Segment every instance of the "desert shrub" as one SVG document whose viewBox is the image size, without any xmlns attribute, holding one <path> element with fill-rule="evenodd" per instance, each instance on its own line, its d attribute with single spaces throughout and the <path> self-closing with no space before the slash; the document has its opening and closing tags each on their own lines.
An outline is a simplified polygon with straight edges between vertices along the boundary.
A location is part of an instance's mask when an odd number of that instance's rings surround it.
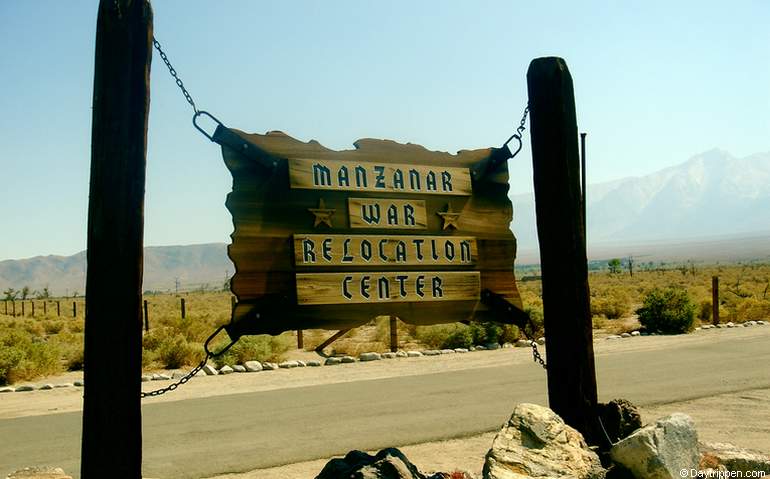
<svg viewBox="0 0 770 479">
<path fill-rule="evenodd" d="M 695 316 L 695 306 L 691 301 L 686 290 L 676 287 L 669 287 L 665 289 L 655 288 L 647 293 L 643 300 L 643 306 L 636 311 L 642 326 L 648 331 L 666 334 L 680 334 L 690 331 L 693 327 Z"/>
<path fill-rule="evenodd" d="M 454 330 L 450 332 L 443 342 L 437 346 L 443 349 L 468 348 L 473 345 L 473 335 L 471 329 L 465 325 L 459 324 Z"/>
<path fill-rule="evenodd" d="M 82 333 L 84 330 L 84 319 L 80 318 L 76 318 L 67 322 L 67 327 L 70 332 L 75 333 Z"/>
<path fill-rule="evenodd" d="M 770 319 L 770 300 L 764 300 L 751 297 L 752 298 L 747 298 L 736 305 L 735 312 L 735 317 L 738 322 L 742 322 L 754 320 L 766 320 Z"/>
<path fill-rule="evenodd" d="M 224 354 L 214 359 L 214 360 L 220 367 L 226 364 L 230 365 L 243 363 L 250 360 L 267 361 L 281 361 L 284 357 L 285 353 L 290 349 L 292 342 L 292 338 L 288 335 L 273 336 L 265 335 L 251 335 L 247 336 L 243 336 Z"/>
<path fill-rule="evenodd" d="M 442 348 L 449 337 L 456 333 L 457 329 L 468 328 L 467 326 L 457 323 L 453 323 L 449 324 L 441 324 L 426 326 L 416 326 L 415 339 L 429 347 L 434 348 Z"/>
<path fill-rule="evenodd" d="M 198 361 L 202 355 L 201 348 L 187 342 L 186 338 L 180 333 L 176 333 L 175 335 L 167 337 L 159 344 L 157 351 L 157 357 L 163 367 L 171 369 L 179 368 L 189 364 L 192 364 Z"/>
<path fill-rule="evenodd" d="M 701 321 L 707 322 L 711 320 L 712 316 L 712 300 L 702 300 L 698 305 L 697 318 Z"/>
<path fill-rule="evenodd" d="M 514 325 L 503 325 L 501 334 L 498 340 L 502 343 L 513 343 L 519 339 L 522 336 L 518 327 Z"/>
<path fill-rule="evenodd" d="M 530 321 L 531 326 L 527 326 L 532 328 L 532 330 L 527 329 L 527 331 L 533 339 L 535 339 L 544 336 L 544 317 L 542 305 L 539 307 L 531 307 L 525 308 L 525 312 L 529 315 Z"/>
<path fill-rule="evenodd" d="M 60 370 L 58 349 L 55 344 L 50 344 L 40 340 L 33 340 L 33 337 L 20 331 L 7 331 L 0 336 L 0 384 L 6 384 L 29 379 L 43 375 L 52 374 Z"/>
<path fill-rule="evenodd" d="M 62 332 L 49 340 L 50 343 L 55 345 L 59 351 L 65 368 L 69 371 L 83 370 L 84 359 L 84 340 L 83 333 L 78 333 Z"/>
<path fill-rule="evenodd" d="M 502 332 L 502 328 L 499 324 L 491 322 L 472 322 L 469 327 L 473 336 L 473 344 L 481 344 L 498 343 Z"/>
<path fill-rule="evenodd" d="M 615 291 L 606 296 L 591 298 L 591 311 L 592 315 L 602 315 L 609 319 L 618 319 L 623 317 L 630 312 L 630 300 L 628 295 L 621 291 Z"/>
<path fill-rule="evenodd" d="M 60 320 L 45 320 L 41 323 L 46 334 L 57 334 L 64 329 L 64 321 Z"/>
</svg>

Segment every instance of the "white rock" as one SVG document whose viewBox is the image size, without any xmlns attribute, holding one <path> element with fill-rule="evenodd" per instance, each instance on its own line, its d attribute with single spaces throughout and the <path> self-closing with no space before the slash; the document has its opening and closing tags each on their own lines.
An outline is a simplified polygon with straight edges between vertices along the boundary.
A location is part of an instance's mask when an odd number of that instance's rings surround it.
<svg viewBox="0 0 770 479">
<path fill-rule="evenodd" d="M 37 388 L 36 387 L 32 385 L 22 385 L 15 388 L 16 393 L 17 392 L 26 392 L 33 391 Z"/>
<path fill-rule="evenodd" d="M 638 331 L 633 331 L 629 334 L 631 334 L 631 336 L 635 336 L 636 337 L 641 335 L 640 331 L 636 330 Z"/>
<path fill-rule="evenodd" d="M 363 362 L 379 360 L 383 359 L 382 358 L 382 357 L 379 353 L 373 352 L 364 352 L 366 353 L 361 353 L 359 356 L 359 360 Z"/>
<path fill-rule="evenodd" d="M 207 375 L 210 376 L 219 374 L 219 371 L 214 367 L 211 365 L 207 364 L 203 367 L 202 371 Z"/>
<path fill-rule="evenodd" d="M 263 368 L 262 364 L 258 361 L 246 361 L 244 364 L 244 368 L 245 367 L 247 372 L 258 372 L 263 370 Z"/>
<path fill-rule="evenodd" d="M 341 359 L 342 363 L 355 363 L 356 361 L 356 359 L 350 356 L 343 356 Z"/>
<path fill-rule="evenodd" d="M 337 365 L 342 363 L 342 362 L 341 358 L 337 357 L 330 357 L 325 360 L 325 365 Z"/>
<path fill-rule="evenodd" d="M 436 356 L 441 354 L 441 351 L 437 350 L 425 350 L 421 353 L 425 356 Z"/>
<path fill-rule="evenodd" d="M 453 349 L 443 349 L 439 351 L 441 352 L 439 353 L 444 354 L 454 354 L 457 352 Z"/>
<path fill-rule="evenodd" d="M 636 431 L 613 446 L 610 452 L 612 460 L 628 469 L 637 477 L 642 477 L 652 479 L 671 479 L 680 477 L 680 470 L 697 469 L 700 457 L 698 447 L 697 432 L 690 417 L 681 413 L 674 413 Z"/>
<path fill-rule="evenodd" d="M 632 334 L 625 332 L 620 335 L 622 339 L 623 338 L 630 338 Z"/>
<path fill-rule="evenodd" d="M 386 352 L 384 353 L 382 353 L 381 356 L 384 359 L 394 359 L 398 357 L 396 352 Z"/>
<path fill-rule="evenodd" d="M 0 393 L 6 393 L 15 392 L 16 390 L 16 388 L 8 386 L 4 386 L 6 387 L 0 387 Z"/>
<path fill-rule="evenodd" d="M 233 365 L 232 368 L 234 371 L 240 373 L 247 372 L 245 366 L 241 365 Z"/>
<path fill-rule="evenodd" d="M 64 388 L 71 387 L 74 385 L 71 383 L 59 383 L 54 385 L 54 388 Z"/>
<path fill-rule="evenodd" d="M 518 341 L 517 339 L 515 346 L 518 347 L 531 347 L 531 341 L 523 339 L 519 339 Z"/>
<path fill-rule="evenodd" d="M 736 325 L 732 322 L 728 322 L 727 324 L 726 322 L 726 327 L 729 328 L 734 328 L 735 326 Z"/>
<path fill-rule="evenodd" d="M 537 339 L 537 344 L 540 345 L 545 345 L 546 343 L 546 338 L 544 337 L 542 337 Z"/>
<path fill-rule="evenodd" d="M 457 353 L 468 353 L 469 351 L 468 349 L 464 348 L 456 348 L 453 350 Z"/>
<path fill-rule="evenodd" d="M 307 366 L 306 362 L 305 362 L 301 360 L 296 360 L 298 367 L 305 367 Z"/>
<path fill-rule="evenodd" d="M 506 342 L 501 346 L 505 349 L 513 348 L 514 346 L 513 344 L 509 342 Z"/>
<path fill-rule="evenodd" d="M 51 384 L 44 384 L 39 387 L 39 390 L 50 390 L 54 389 L 54 386 Z"/>
<path fill-rule="evenodd" d="M 147 382 L 152 380 L 152 375 L 142 375 L 141 377 L 141 381 L 143 382 Z"/>
<path fill-rule="evenodd" d="M 399 358 L 404 358 L 408 357 L 408 356 L 407 352 L 403 351 L 397 351 L 396 353 L 396 357 Z"/>
<path fill-rule="evenodd" d="M 306 362 L 306 365 L 309 367 L 319 367 L 322 365 L 320 361 L 316 360 L 310 360 Z"/>
<path fill-rule="evenodd" d="M 701 460 L 700 467 L 704 468 L 708 466 L 715 467 L 723 467 L 728 471 L 739 471 L 744 473 L 739 476 L 751 477 L 757 473 L 753 471 L 761 471 L 770 476 L 770 456 L 759 452 L 740 448 L 734 445 L 727 443 L 708 443 L 706 444 L 700 444 L 699 448 L 702 455 Z M 739 477 L 737 474 L 731 477 Z M 721 477 L 728 477 L 727 475 L 722 475 Z M 712 477 L 720 477 L 716 475 Z"/>
<path fill-rule="evenodd" d="M 223 367 L 219 369 L 219 374 L 225 375 L 230 374 L 234 372 L 234 369 L 228 365 L 224 365 Z"/>
<path fill-rule="evenodd" d="M 618 335 L 610 335 L 606 337 L 606 340 L 613 340 L 622 339 L 622 337 Z"/>
<path fill-rule="evenodd" d="M 487 349 L 482 345 L 475 345 L 477 346 L 471 348 L 476 351 L 482 351 Z"/>
<path fill-rule="evenodd" d="M 408 351 L 407 353 L 407 357 L 421 357 L 424 355 L 419 351 Z"/>
<path fill-rule="evenodd" d="M 513 415 L 497 434 L 489 451 L 486 456 L 483 472 L 484 479 L 526 479 L 530 478 L 591 479 L 604 479 L 605 472 L 596 453 L 590 450 L 579 432 L 564 423 L 562 419 L 551 410 L 542 406 L 531 404 L 518 404 L 515 409 Z"/>
</svg>

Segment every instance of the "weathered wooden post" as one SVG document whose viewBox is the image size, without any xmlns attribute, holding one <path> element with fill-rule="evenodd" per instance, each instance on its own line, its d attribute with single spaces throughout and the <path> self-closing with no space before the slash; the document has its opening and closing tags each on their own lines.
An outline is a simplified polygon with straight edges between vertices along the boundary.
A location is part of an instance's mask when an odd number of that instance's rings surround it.
<svg viewBox="0 0 770 479">
<path fill-rule="evenodd" d="M 34 317 L 35 315 L 35 304 L 33 299 L 31 302 L 31 316 Z"/>
<path fill-rule="evenodd" d="M 73 313 L 73 318 L 76 318 L 77 316 L 77 305 L 76 301 L 73 301 L 72 309 Z"/>
<path fill-rule="evenodd" d="M 8 313 L 8 301 L 6 300 L 4 300 L 4 314 L 7 315 Z"/>
<path fill-rule="evenodd" d="M 26 314 L 25 313 L 25 301 L 22 301 L 21 304 L 21 315 L 23 318 Z"/>
<path fill-rule="evenodd" d="M 12 314 L 15 318 L 16 314 L 15 299 L 14 301 L 13 299 L 12 304 Z"/>
<path fill-rule="evenodd" d="M 57 317 L 60 317 L 61 313 L 60 315 L 60 301 L 57 300 L 56 304 L 57 306 Z"/>
<path fill-rule="evenodd" d="M 47 300 L 44 300 L 43 303 L 43 315 L 46 316 L 47 314 Z"/>
<path fill-rule="evenodd" d="M 301 349 L 305 349 L 304 348 L 303 331 L 301 330 L 297 330 L 297 348 L 301 350 Z"/>
<path fill-rule="evenodd" d="M 149 332 L 149 325 L 148 308 L 148 304 L 147 299 L 143 301 L 144 322 L 144 327 L 146 332 Z"/>
<path fill-rule="evenodd" d="M 390 348 L 391 352 L 397 352 L 398 348 L 398 339 L 397 320 L 397 316 L 389 316 L 390 326 Z"/>
<path fill-rule="evenodd" d="M 720 323 L 719 312 L 719 276 L 712 276 L 712 321 L 714 325 L 718 325 Z"/>
<path fill-rule="evenodd" d="M 185 300 L 184 298 L 180 298 L 181 318 L 185 320 L 186 312 Z"/>
<path fill-rule="evenodd" d="M 533 59 L 527 72 L 537 223 L 541 261 L 546 345 L 549 406 L 569 424 L 576 428 L 593 444 L 598 443 L 597 394 L 589 298 L 586 250 L 584 239 L 576 117 L 572 79 L 564 59 L 555 57 Z"/>
<path fill-rule="evenodd" d="M 148 0 L 100 0 L 98 11 L 95 56 L 89 208 L 88 217 L 84 393 L 81 475 L 83 479 L 100 478 L 106 476 L 141 479 L 142 442 L 141 438 L 140 377 L 141 373 L 143 224 L 147 132 L 152 44 L 152 11 Z"/>
</svg>

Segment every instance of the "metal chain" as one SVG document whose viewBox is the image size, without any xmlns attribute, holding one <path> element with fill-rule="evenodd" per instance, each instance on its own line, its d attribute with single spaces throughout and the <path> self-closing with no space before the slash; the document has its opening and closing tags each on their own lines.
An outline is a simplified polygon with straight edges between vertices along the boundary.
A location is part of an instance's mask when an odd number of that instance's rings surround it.
<svg viewBox="0 0 770 479">
<path fill-rule="evenodd" d="M 525 125 L 526 121 L 530 108 L 528 103 L 525 108 L 519 125 L 516 129 L 515 133 L 509 137 L 507 141 L 504 144 L 504 146 L 508 144 L 514 138 L 518 140 L 519 144 L 519 150 L 521 147 L 521 142 L 523 134 L 526 128 Z"/>
<path fill-rule="evenodd" d="M 533 356 L 533 360 L 541 365 L 543 369 L 547 370 L 547 366 L 545 361 L 542 357 L 537 347 L 537 345 L 536 341 L 532 340 L 530 340 L 530 342 L 532 349 Z"/>
<path fill-rule="evenodd" d="M 178 87 L 179 87 L 188 103 L 193 107 L 195 113 L 197 114 L 199 111 L 196 106 L 194 101 L 189 93 L 185 87 L 183 82 L 178 76 L 176 71 L 171 64 L 166 54 L 162 49 L 160 44 L 153 35 L 153 45 L 168 68 L 169 72 L 174 79 Z"/>
<path fill-rule="evenodd" d="M 165 393 L 177 389 L 181 385 L 185 384 L 204 368 L 208 361 L 212 356 L 211 354 L 207 353 L 204 359 L 192 370 L 178 381 L 160 389 L 146 392 L 141 392 L 141 398 L 160 396 Z"/>
</svg>

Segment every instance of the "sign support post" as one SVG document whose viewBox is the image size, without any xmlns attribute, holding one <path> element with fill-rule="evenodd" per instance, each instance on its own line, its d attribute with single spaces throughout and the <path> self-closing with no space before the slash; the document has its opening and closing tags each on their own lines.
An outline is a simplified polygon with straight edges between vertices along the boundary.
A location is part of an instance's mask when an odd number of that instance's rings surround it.
<svg viewBox="0 0 770 479">
<path fill-rule="evenodd" d="M 527 73 L 537 222 L 541 261 L 546 344 L 549 405 L 566 423 L 580 431 L 589 443 L 598 444 L 597 394 L 588 283 L 587 264 L 581 195 L 578 143 L 573 82 L 565 61 L 555 56 L 532 60 Z"/>
<path fill-rule="evenodd" d="M 148 0 L 101 0 L 98 9 L 94 81 L 90 183 L 88 219 L 84 390 L 81 477 L 85 479 L 104 477 L 141 478 L 142 451 L 140 393 L 142 325 L 143 221 L 148 113 L 153 30 L 152 11 Z"/>
</svg>

